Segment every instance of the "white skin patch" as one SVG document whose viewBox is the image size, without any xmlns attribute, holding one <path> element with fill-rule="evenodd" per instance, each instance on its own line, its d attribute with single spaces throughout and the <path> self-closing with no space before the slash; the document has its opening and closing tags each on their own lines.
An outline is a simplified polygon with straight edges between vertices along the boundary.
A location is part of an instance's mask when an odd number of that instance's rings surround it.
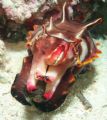
<svg viewBox="0 0 107 120">
<path fill-rule="evenodd" d="M 41 58 L 43 59 L 39 59 L 39 58 L 37 55 L 33 57 L 32 64 L 29 77 L 28 76 L 27 84 L 27 88 L 31 90 L 29 91 L 33 91 L 31 89 L 35 88 L 33 87 L 37 85 L 36 84 L 38 80 L 39 79 L 34 79 L 38 77 L 38 75 L 45 75 L 46 74 L 46 70 L 47 66 L 43 57 Z"/>
<path fill-rule="evenodd" d="M 71 40 L 66 38 L 62 33 L 55 33 L 57 34 L 52 34 L 51 36 L 62 39 L 63 40 L 67 42 L 71 42 Z"/>
<path fill-rule="evenodd" d="M 80 56 L 80 60 L 83 61 L 88 53 L 88 47 L 86 42 L 83 38 L 81 43 L 82 51 L 82 52 Z"/>
</svg>

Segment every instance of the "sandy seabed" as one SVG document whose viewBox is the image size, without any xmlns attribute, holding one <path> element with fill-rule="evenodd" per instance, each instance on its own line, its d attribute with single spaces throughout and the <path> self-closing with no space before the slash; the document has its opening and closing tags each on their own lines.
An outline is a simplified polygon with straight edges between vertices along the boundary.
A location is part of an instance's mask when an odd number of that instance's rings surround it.
<svg viewBox="0 0 107 120">
<path fill-rule="evenodd" d="M 84 74 L 80 76 L 79 76 L 77 81 L 71 89 L 70 93 L 67 98 L 63 105 L 55 111 L 48 113 L 44 113 L 33 108 L 29 108 L 22 105 L 13 98 L 10 93 L 11 86 L 14 80 L 16 73 L 20 72 L 21 67 L 22 65 L 23 57 L 27 55 L 27 53 L 24 47 L 24 43 L 22 42 L 16 43 L 6 43 L 7 51 L 8 63 L 6 63 L 6 68 L 4 69 L 0 69 L 0 120 L 107 120 L 107 40 L 99 40 L 101 43 L 100 49 L 102 50 L 102 53 L 100 58 L 96 60 L 93 64 L 93 69 Z M 84 106 L 81 102 L 79 98 L 77 97 L 78 91 L 82 91 L 82 92 L 86 98 L 90 103 L 93 107 L 90 109 L 86 110 Z"/>
</svg>

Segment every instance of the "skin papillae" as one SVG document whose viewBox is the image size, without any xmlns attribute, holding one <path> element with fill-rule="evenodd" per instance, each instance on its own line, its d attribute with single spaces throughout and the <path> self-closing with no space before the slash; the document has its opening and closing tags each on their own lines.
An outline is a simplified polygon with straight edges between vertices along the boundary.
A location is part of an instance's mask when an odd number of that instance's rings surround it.
<svg viewBox="0 0 107 120">
<path fill-rule="evenodd" d="M 88 29 L 92 26 L 98 23 L 102 23 L 102 19 L 100 18 L 92 22 L 87 24 L 83 24 L 76 21 L 70 19 L 69 16 L 69 3 L 64 3 L 62 11 L 62 20 L 60 21 L 54 21 L 53 23 L 53 18 L 51 17 L 49 22 L 42 26 L 40 26 L 34 25 L 34 31 L 30 31 L 28 34 L 27 39 L 27 44 L 26 44 L 28 51 L 28 56 L 24 58 L 21 72 L 17 75 L 15 80 L 12 86 L 11 92 L 13 96 L 14 97 L 20 102 L 25 105 L 34 105 L 39 109 L 45 112 L 49 112 L 54 110 L 58 108 L 64 101 L 69 92 L 70 87 L 74 83 L 75 79 L 75 74 L 79 74 L 83 69 L 95 59 L 98 58 L 98 54 L 102 52 L 96 48 L 96 46 L 90 36 L 88 32 Z"/>
</svg>

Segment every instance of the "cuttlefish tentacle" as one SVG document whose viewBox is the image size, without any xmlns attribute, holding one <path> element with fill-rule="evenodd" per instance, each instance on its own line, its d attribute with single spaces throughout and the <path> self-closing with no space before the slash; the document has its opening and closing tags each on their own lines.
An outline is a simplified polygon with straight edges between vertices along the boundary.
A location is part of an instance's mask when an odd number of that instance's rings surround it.
<svg viewBox="0 0 107 120">
<path fill-rule="evenodd" d="M 64 74 L 69 67 L 71 63 L 72 65 L 71 61 L 67 61 L 67 62 L 63 64 L 60 66 L 61 65 L 57 66 L 50 66 L 46 74 L 47 77 L 48 75 L 48 80 L 46 80 L 50 82 L 47 82 L 46 88 L 45 91 L 44 96 L 47 100 L 51 99 L 57 87 L 61 81 L 61 79 Z"/>
</svg>

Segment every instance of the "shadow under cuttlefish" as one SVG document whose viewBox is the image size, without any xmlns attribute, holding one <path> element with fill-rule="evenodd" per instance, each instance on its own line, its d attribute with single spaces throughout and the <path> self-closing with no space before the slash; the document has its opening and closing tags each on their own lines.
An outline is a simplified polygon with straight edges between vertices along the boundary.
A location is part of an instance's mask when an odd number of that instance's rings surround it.
<svg viewBox="0 0 107 120">
<path fill-rule="evenodd" d="M 35 108 L 35 111 L 28 111 L 27 107 L 25 107 L 25 112 L 26 120 L 32 120 L 36 119 L 43 120 L 51 120 L 54 116 L 55 115 L 59 113 L 61 113 L 65 111 L 66 111 L 66 110 L 71 103 L 72 105 L 72 102 L 75 96 L 80 92 L 82 93 L 83 91 L 84 90 L 88 88 L 89 86 L 95 82 L 94 78 L 96 75 L 96 71 L 94 66 L 92 65 L 90 65 L 90 68 L 84 73 L 80 74 L 76 76 L 76 82 L 71 86 L 69 94 L 66 99 L 62 106 L 57 109 L 57 110 L 47 113 L 42 112 L 38 110 Z"/>
</svg>

